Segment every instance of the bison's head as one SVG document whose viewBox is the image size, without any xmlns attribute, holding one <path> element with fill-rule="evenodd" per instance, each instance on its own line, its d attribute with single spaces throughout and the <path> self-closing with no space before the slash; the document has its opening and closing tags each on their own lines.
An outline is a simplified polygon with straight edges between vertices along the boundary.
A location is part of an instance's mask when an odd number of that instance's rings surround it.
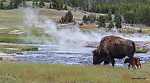
<svg viewBox="0 0 150 83">
<path fill-rule="evenodd" d="M 99 61 L 99 54 L 97 49 L 96 48 L 93 52 L 92 50 L 93 56 L 93 65 L 96 65 L 100 63 L 98 63 Z"/>
<path fill-rule="evenodd" d="M 97 65 L 101 63 L 103 61 L 105 61 L 106 57 L 100 54 L 98 50 L 96 49 L 92 52 L 93 54 L 93 65 Z"/>
</svg>

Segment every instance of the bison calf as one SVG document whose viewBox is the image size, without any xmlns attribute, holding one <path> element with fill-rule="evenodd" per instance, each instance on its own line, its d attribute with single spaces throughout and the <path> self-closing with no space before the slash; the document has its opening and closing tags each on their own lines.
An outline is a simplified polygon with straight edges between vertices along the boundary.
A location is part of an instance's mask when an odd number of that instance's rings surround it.
<svg viewBox="0 0 150 83">
<path fill-rule="evenodd" d="M 134 56 L 135 64 L 137 67 L 138 69 L 139 67 L 142 68 L 141 63 L 140 64 L 141 59 L 137 57 L 135 57 Z M 130 69 L 131 63 L 129 58 L 128 58 L 126 59 L 125 59 L 124 63 L 129 63 L 128 68 L 129 69 Z"/>
</svg>

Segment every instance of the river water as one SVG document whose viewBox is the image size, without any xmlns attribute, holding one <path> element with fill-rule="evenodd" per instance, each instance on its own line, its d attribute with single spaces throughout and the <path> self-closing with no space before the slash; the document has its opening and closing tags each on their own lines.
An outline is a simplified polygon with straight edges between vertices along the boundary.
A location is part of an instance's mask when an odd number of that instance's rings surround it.
<svg viewBox="0 0 150 83">
<path fill-rule="evenodd" d="M 23 52 L 22 51 L 23 55 L 16 55 L 14 59 L 14 61 L 24 62 L 29 63 L 41 63 L 46 64 L 50 63 L 63 64 L 80 65 L 92 65 L 92 61 L 93 59 L 92 54 L 92 50 L 96 49 L 95 48 L 83 47 L 75 46 L 71 46 L 55 45 L 36 45 L 30 44 L 30 46 L 38 46 L 39 50 L 40 51 L 29 51 Z M 142 59 L 141 63 L 149 62 L 150 60 L 150 55 L 146 54 L 138 54 L 136 52 L 134 56 L 140 57 Z M 128 67 L 126 66 L 128 65 L 123 63 L 125 58 L 123 59 L 116 59 L 116 63 L 115 66 L 118 67 Z M 109 65 L 111 65 L 110 63 Z"/>
</svg>

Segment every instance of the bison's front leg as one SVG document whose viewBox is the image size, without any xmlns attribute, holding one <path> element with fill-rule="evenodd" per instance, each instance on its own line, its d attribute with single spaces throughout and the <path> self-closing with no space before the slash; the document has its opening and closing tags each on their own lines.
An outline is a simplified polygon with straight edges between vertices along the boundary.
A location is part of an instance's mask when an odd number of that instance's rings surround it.
<svg viewBox="0 0 150 83">
<path fill-rule="evenodd" d="M 108 65 L 110 62 L 110 61 L 107 57 L 105 58 L 104 59 L 104 65 Z"/>
<path fill-rule="evenodd" d="M 113 58 L 111 61 L 113 67 L 114 67 L 115 61 Z"/>
<path fill-rule="evenodd" d="M 101 59 L 99 59 L 98 64 L 100 64 L 105 60 L 103 58 Z M 104 63 L 105 63 L 106 62 L 104 62 Z"/>
<path fill-rule="evenodd" d="M 112 66 L 114 67 L 115 62 L 114 58 L 110 55 L 108 56 L 110 63 L 111 61 Z"/>
</svg>

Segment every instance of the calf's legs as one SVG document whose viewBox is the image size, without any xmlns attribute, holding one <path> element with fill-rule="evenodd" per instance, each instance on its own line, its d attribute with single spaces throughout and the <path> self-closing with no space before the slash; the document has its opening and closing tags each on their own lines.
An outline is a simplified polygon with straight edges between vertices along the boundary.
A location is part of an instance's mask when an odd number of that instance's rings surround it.
<svg viewBox="0 0 150 83">
<path fill-rule="evenodd" d="M 129 64 L 131 64 L 133 69 L 137 69 L 135 67 L 135 58 L 134 60 L 133 56 L 129 56 L 130 62 L 129 60 Z"/>
</svg>

